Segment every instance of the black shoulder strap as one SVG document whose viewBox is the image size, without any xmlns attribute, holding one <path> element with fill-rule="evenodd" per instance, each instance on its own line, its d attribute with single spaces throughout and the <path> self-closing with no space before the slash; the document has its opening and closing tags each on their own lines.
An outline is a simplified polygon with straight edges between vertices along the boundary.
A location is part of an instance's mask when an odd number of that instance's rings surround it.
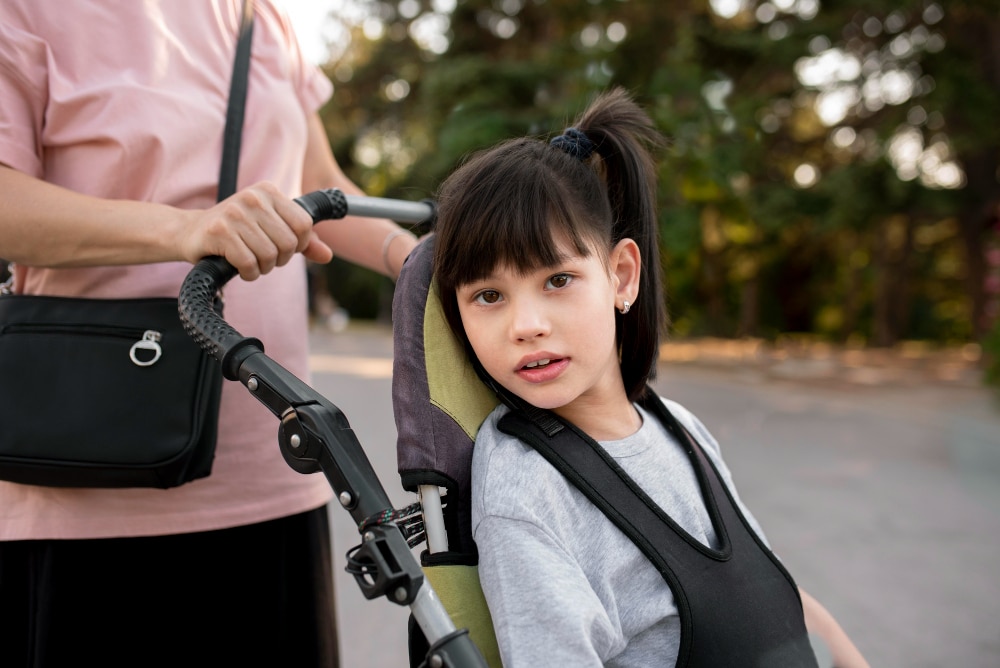
<svg viewBox="0 0 1000 668">
<path fill-rule="evenodd" d="M 497 428 L 534 448 L 631 540 L 663 577 L 673 593 L 681 630 L 677 666 L 721 666 L 719 658 L 732 658 L 731 652 L 738 650 L 743 658 L 764 658 L 767 665 L 817 666 L 808 642 L 795 583 L 743 519 L 726 487 L 695 438 L 681 425 L 650 387 L 638 403 L 655 415 L 687 452 L 693 463 L 708 507 L 723 546 L 717 551 L 700 544 L 665 514 L 602 447 L 570 423 L 550 413 L 551 418 L 561 423 L 561 429 L 548 429 L 533 420 L 531 414 L 515 408 L 501 418 Z M 715 499 L 729 498 L 721 513 Z M 778 591 L 773 585 L 783 580 L 789 586 Z M 700 623 L 699 640 L 693 636 L 696 623 Z M 738 530 L 730 535 L 726 523 Z"/>
<path fill-rule="evenodd" d="M 590 437 L 575 426 L 546 411 L 549 420 L 556 420 L 562 428 L 553 429 L 550 422 L 541 424 L 525 411 L 514 409 L 502 417 L 498 424 L 500 431 L 518 438 L 536 450 L 559 471 L 635 543 L 668 582 L 677 582 L 661 543 L 653 537 L 664 535 L 663 525 L 678 527 L 641 488 L 625 473 L 614 459 Z M 650 388 L 641 403 L 660 418 L 671 432 L 681 429 L 666 410 L 656 410 L 653 401 L 662 405 Z M 686 439 L 678 436 L 679 443 L 688 447 Z"/>
<path fill-rule="evenodd" d="M 244 0 L 239 36 L 236 52 L 229 96 L 221 166 L 220 171 L 217 200 L 221 201 L 236 192 L 238 166 L 241 147 L 242 130 L 247 89 L 253 27 L 253 0 Z"/>
</svg>

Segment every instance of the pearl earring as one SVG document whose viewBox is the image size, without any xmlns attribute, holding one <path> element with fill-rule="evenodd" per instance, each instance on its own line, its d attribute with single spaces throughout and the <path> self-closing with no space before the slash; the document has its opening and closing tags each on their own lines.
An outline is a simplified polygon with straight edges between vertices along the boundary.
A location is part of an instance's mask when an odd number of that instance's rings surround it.
<svg viewBox="0 0 1000 668">
<path fill-rule="evenodd" d="M 621 314 L 626 314 L 629 312 L 631 305 L 629 301 L 625 300 L 623 303 L 623 307 L 620 310 Z"/>
</svg>

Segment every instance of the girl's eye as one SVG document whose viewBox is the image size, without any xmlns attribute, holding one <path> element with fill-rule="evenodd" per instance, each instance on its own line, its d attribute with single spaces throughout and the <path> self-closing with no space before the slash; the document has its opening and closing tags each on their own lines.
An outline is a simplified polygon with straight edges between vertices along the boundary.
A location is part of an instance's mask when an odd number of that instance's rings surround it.
<svg viewBox="0 0 1000 668">
<path fill-rule="evenodd" d="M 501 297 L 500 293 L 495 290 L 483 290 L 475 295 L 474 300 L 475 301 L 482 304 L 493 304 L 499 301 Z"/>
<path fill-rule="evenodd" d="M 556 274 L 548 279 L 547 283 L 547 287 L 549 287 L 557 289 L 566 287 L 573 279 L 567 274 Z"/>
</svg>

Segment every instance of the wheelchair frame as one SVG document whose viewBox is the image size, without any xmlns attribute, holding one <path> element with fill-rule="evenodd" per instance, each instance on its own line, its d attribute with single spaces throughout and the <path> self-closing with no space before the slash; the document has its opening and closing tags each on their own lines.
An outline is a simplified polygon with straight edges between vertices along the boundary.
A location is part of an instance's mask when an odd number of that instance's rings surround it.
<svg viewBox="0 0 1000 668">
<path fill-rule="evenodd" d="M 397 605 L 407 605 L 430 645 L 423 664 L 431 668 L 479 668 L 488 665 L 465 629 L 458 630 L 419 566 L 399 524 L 400 513 L 395 510 L 345 415 L 339 408 L 264 353 L 261 341 L 241 335 L 211 308 L 215 294 L 238 273 L 223 257 L 208 257 L 198 262 L 185 278 L 179 297 L 179 315 L 188 334 L 221 364 L 225 379 L 240 382 L 280 420 L 278 439 L 283 458 L 292 469 L 303 474 L 323 471 L 339 502 L 358 525 L 362 543 L 349 554 L 351 572 L 366 599 L 385 597 Z M 433 221 L 435 210 L 432 201 L 417 202 L 347 195 L 333 188 L 306 194 L 295 199 L 316 222 L 351 215 L 388 218 L 399 222 L 418 223 Z M 419 492 L 430 551 L 447 549 L 438 487 L 424 484 Z"/>
</svg>

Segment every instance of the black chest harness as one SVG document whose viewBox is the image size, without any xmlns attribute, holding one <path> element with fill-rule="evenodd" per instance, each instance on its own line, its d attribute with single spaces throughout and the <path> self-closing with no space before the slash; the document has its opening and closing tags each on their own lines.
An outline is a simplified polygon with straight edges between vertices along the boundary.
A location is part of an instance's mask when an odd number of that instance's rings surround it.
<svg viewBox="0 0 1000 668">
<path fill-rule="evenodd" d="M 688 454 L 720 545 L 716 551 L 700 543 L 672 521 L 593 439 L 550 412 L 531 408 L 513 409 L 498 422 L 499 429 L 533 447 L 555 467 L 631 539 L 659 571 L 673 593 L 679 612 L 681 635 L 677 666 L 688 668 L 752 667 L 817 668 L 817 663 L 806 632 L 801 601 L 794 580 L 747 523 L 717 471 L 700 446 L 670 412 L 650 387 L 638 403 L 657 417 Z"/>
</svg>

